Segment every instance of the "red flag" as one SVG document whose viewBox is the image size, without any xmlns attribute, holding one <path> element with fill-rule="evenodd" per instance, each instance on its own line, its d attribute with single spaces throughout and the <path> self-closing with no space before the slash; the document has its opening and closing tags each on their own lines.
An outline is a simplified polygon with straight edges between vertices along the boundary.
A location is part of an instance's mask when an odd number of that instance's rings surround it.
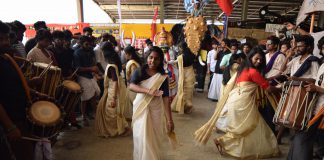
<svg viewBox="0 0 324 160">
<path fill-rule="evenodd" d="M 154 14 L 153 19 L 151 25 L 151 40 L 154 41 L 154 37 L 156 33 L 156 22 L 158 14 L 158 7 L 155 7 L 154 10 Z"/>
<path fill-rule="evenodd" d="M 215 0 L 218 5 L 223 12 L 228 16 L 230 16 L 231 13 L 233 9 L 232 1 L 230 0 Z"/>
</svg>

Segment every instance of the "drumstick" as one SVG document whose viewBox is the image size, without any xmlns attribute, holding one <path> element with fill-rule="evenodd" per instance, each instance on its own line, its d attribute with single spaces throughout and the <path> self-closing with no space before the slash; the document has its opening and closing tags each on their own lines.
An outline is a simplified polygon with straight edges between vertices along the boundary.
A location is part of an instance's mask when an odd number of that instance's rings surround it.
<svg viewBox="0 0 324 160">
<path fill-rule="evenodd" d="M 52 60 L 45 69 L 40 73 L 39 77 L 41 77 L 48 71 L 51 66 L 53 62 Z"/>
<path fill-rule="evenodd" d="M 273 79 L 276 83 L 280 84 L 280 82 L 278 80 L 274 79 Z"/>
<path fill-rule="evenodd" d="M 288 74 L 280 74 L 282 75 L 288 78 L 290 77 L 286 75 Z M 282 71 L 276 68 L 273 68 L 273 69 L 281 72 Z"/>
<path fill-rule="evenodd" d="M 284 76 L 288 78 L 290 77 L 286 74 L 281 74 Z"/>
<path fill-rule="evenodd" d="M 30 61 L 24 58 L 17 56 L 13 56 L 14 59 L 17 60 L 23 61 L 30 62 Z"/>
<path fill-rule="evenodd" d="M 72 73 L 70 77 L 72 77 L 76 74 L 79 69 L 79 68 L 80 67 L 76 68 L 76 70 Z"/>
<path fill-rule="evenodd" d="M 33 141 L 40 142 L 49 142 L 50 144 L 50 141 L 48 140 L 36 138 L 34 138 L 22 136 L 21 139 Z"/>
</svg>

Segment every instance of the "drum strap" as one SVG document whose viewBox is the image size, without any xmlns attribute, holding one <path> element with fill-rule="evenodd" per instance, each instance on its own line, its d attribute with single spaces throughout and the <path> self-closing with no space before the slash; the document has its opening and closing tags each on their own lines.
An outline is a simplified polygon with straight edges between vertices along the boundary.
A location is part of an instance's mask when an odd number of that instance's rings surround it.
<svg viewBox="0 0 324 160">
<path fill-rule="evenodd" d="M 8 54 L 4 54 L 4 58 L 5 58 L 10 61 L 10 62 L 14 67 L 19 76 L 20 79 L 22 83 L 24 89 L 26 93 L 27 98 L 29 102 L 33 102 L 31 101 L 31 97 L 29 87 L 25 78 L 22 72 L 17 64 L 13 58 Z"/>
</svg>

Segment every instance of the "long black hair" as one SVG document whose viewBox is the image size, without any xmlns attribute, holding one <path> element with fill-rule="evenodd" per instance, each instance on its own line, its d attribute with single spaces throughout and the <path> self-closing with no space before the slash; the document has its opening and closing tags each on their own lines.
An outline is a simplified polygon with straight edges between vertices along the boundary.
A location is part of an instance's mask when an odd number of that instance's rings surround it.
<svg viewBox="0 0 324 160">
<path fill-rule="evenodd" d="M 109 63 L 117 65 L 118 68 L 118 72 L 119 74 L 122 70 L 122 64 L 119 56 L 115 51 L 112 43 L 108 42 L 104 42 L 101 46 L 101 48 L 103 52 L 105 58 L 108 62 Z"/>
<path fill-rule="evenodd" d="M 248 54 L 244 61 L 243 61 L 238 69 L 238 77 L 242 72 L 242 71 L 246 69 L 253 68 L 257 69 L 262 75 L 264 75 L 264 71 L 266 67 L 266 63 L 265 54 L 263 50 L 260 46 L 257 46 L 253 48 L 252 49 Z M 252 62 L 252 57 L 256 55 L 256 54 L 260 54 L 261 56 L 261 64 L 257 67 L 254 66 Z"/>
<path fill-rule="evenodd" d="M 124 49 L 125 54 L 130 54 L 131 55 L 131 59 L 135 60 L 138 64 L 142 65 L 141 59 L 140 58 L 137 54 L 135 48 L 130 45 L 128 46 Z"/>
<path fill-rule="evenodd" d="M 224 69 L 223 76 L 223 84 L 226 85 L 230 79 L 231 77 L 230 72 L 233 65 L 235 63 L 241 58 L 243 59 L 242 54 L 232 54 L 230 59 L 229 61 L 229 65 Z"/>
<path fill-rule="evenodd" d="M 164 59 L 164 55 L 162 50 L 158 47 L 157 46 L 153 46 L 149 51 L 149 52 L 148 56 L 149 55 L 153 52 L 159 53 L 158 54 L 160 61 L 160 63 L 157 68 L 157 70 L 160 74 L 164 75 L 162 74 L 166 74 L 163 66 L 164 65 L 163 63 Z M 142 73 L 148 66 L 147 64 L 142 67 Z"/>
</svg>

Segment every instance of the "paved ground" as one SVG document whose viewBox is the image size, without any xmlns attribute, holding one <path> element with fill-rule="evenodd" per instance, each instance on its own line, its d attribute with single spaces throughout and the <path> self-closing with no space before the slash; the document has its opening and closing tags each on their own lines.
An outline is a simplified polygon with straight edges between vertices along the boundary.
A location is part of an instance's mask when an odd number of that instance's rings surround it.
<svg viewBox="0 0 324 160">
<path fill-rule="evenodd" d="M 94 135 L 93 121 L 90 127 L 85 127 L 80 130 L 72 131 L 67 131 L 62 134 L 59 140 L 53 149 L 55 160 L 70 160 L 72 159 L 77 160 L 132 160 L 132 149 L 133 151 L 132 136 L 103 139 Z M 176 129 L 175 130 L 179 141 L 181 145 L 176 151 L 165 151 L 165 160 L 218 160 L 233 159 L 228 157 L 224 157 L 219 154 L 211 139 L 206 146 L 202 147 L 195 146 L 192 134 L 197 129 L 209 119 L 213 112 L 216 102 L 213 102 L 207 99 L 206 90 L 205 93 L 195 93 L 193 101 L 195 108 L 194 112 L 189 115 L 183 115 L 173 114 Z M 288 151 L 288 139 L 286 138 L 282 140 L 284 144 L 279 146 L 283 156 L 276 158 L 271 159 L 276 160 L 285 159 Z M 215 132 L 212 137 L 217 136 Z"/>
</svg>

